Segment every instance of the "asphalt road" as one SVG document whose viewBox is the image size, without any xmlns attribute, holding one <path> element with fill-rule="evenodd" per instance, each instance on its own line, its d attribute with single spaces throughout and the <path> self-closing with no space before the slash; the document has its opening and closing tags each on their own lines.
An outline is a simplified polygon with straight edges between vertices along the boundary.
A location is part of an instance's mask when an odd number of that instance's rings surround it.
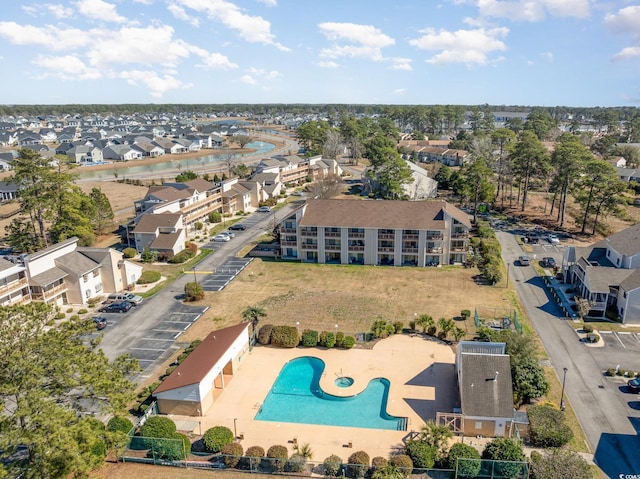
<svg viewBox="0 0 640 479">
<path fill-rule="evenodd" d="M 214 275 L 208 273 L 214 271 L 235 256 L 248 244 L 273 229 L 274 219 L 279 221 L 298 205 L 292 203 L 270 213 L 255 213 L 244 218 L 241 223 L 248 227 L 243 231 L 235 231 L 236 236 L 230 241 L 223 243 L 212 242 L 204 246 L 214 249 L 213 253 L 161 291 L 126 313 L 99 314 L 108 318 L 108 326 L 103 330 L 104 334 L 101 346 L 107 357 L 112 360 L 121 355 L 126 354 L 137 359 L 143 370 L 135 380 L 142 382 L 154 374 L 159 367 L 175 352 L 187 344 L 180 342 L 181 335 L 209 308 L 189 305 L 175 298 L 184 293 L 184 285 L 195 278 L 199 281 L 205 281 Z"/>
<path fill-rule="evenodd" d="M 640 411 L 634 408 L 640 407 L 637 395 L 630 395 L 621 385 L 620 381 L 605 378 L 598 356 L 602 354 L 598 348 L 590 348 L 581 343 L 574 330 L 562 315 L 532 267 L 513 267 L 509 268 L 510 276 L 526 312 L 536 330 L 561 381 L 563 377 L 563 368 L 567 368 L 565 388 L 566 397 L 573 407 L 586 435 L 596 463 L 609 477 L 616 478 L 640 474 Z M 523 253 L 512 234 L 505 232 L 496 232 L 502 247 L 503 260 L 512 264 L 517 257 Z"/>
</svg>

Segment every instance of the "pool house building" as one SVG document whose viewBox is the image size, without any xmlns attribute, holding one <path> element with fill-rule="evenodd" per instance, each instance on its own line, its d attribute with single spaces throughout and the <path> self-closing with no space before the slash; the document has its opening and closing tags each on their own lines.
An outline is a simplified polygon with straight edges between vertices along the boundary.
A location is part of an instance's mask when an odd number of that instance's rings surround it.
<svg viewBox="0 0 640 479">
<path fill-rule="evenodd" d="M 307 201 L 280 223 L 281 258 L 285 259 L 319 263 L 377 265 L 386 266 L 434 266 L 466 263 L 471 224 L 467 214 L 445 201 L 387 201 L 365 200 L 327 200 L 313 199 Z"/>
</svg>

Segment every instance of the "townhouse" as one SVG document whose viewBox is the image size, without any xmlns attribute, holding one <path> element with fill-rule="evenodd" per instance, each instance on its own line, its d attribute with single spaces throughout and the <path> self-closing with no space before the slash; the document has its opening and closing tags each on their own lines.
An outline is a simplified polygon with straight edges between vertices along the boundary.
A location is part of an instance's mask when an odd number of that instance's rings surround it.
<svg viewBox="0 0 640 479">
<path fill-rule="evenodd" d="M 466 263 L 471 224 L 468 215 L 444 201 L 411 201 L 341 200 L 315 200 L 308 200 L 280 223 L 280 254 L 283 259 L 299 260 L 304 262 L 398 266 L 434 266 Z"/>
<path fill-rule="evenodd" d="M 138 280 L 142 272 L 142 267 L 125 260 L 122 253 L 110 248 L 93 248 L 77 247 L 78 238 L 73 237 L 33 253 L 14 259 L 16 263 L 0 258 L 0 305 L 26 304 L 32 301 L 40 301 L 55 306 L 67 304 L 86 304 L 90 300 L 103 294 L 123 291 Z"/>
<path fill-rule="evenodd" d="M 562 269 L 564 282 L 573 285 L 577 296 L 587 299 L 590 304 L 589 317 L 602 318 L 607 316 L 617 318 L 624 324 L 640 324 L 640 223 L 610 236 L 588 247 L 567 246 L 563 259 Z"/>
</svg>

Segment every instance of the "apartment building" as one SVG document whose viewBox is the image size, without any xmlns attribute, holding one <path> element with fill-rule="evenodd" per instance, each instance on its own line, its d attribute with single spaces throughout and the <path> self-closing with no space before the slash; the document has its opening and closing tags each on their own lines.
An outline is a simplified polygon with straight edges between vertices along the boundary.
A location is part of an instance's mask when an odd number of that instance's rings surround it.
<svg viewBox="0 0 640 479">
<path fill-rule="evenodd" d="M 286 259 L 320 263 L 377 265 L 388 266 L 434 266 L 466 263 L 470 224 L 468 215 L 445 201 L 322 200 L 309 200 L 280 223 L 281 258 Z"/>
<path fill-rule="evenodd" d="M 26 268 L 21 264 L 15 264 L 0 257 L 0 306 L 10 306 L 28 303 L 31 301 L 31 297 L 27 279 Z"/>
</svg>

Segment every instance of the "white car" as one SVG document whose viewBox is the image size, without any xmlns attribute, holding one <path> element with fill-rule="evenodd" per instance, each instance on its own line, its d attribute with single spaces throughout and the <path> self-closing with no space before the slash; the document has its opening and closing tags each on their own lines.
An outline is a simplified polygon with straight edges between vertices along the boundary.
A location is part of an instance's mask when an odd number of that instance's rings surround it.
<svg viewBox="0 0 640 479">
<path fill-rule="evenodd" d="M 257 212 L 265 212 L 267 213 L 271 211 L 271 208 L 268 206 L 260 206 L 257 210 Z"/>
<path fill-rule="evenodd" d="M 231 238 L 229 236 L 221 234 L 214 236 L 214 238 L 212 240 L 215 242 L 226 242 L 230 241 Z"/>
<path fill-rule="evenodd" d="M 548 242 L 554 244 L 559 244 L 560 242 L 560 241 L 557 235 L 551 234 L 550 234 L 546 237 Z"/>
</svg>

